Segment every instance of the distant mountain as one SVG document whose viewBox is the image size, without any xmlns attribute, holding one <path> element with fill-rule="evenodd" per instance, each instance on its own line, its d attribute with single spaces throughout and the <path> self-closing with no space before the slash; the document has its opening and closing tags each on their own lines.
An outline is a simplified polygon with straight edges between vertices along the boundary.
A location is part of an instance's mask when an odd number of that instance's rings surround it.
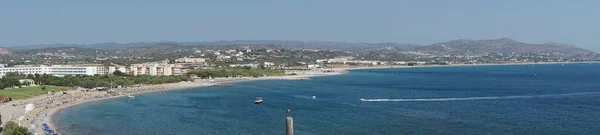
<svg viewBox="0 0 600 135">
<path fill-rule="evenodd" d="M 79 55 L 83 55 L 94 54 L 100 51 L 101 50 L 89 48 L 73 47 L 51 47 L 49 48 L 30 49 L 24 50 L 19 50 L 16 52 L 20 55 L 34 55 L 40 53 L 62 53 Z"/>
<path fill-rule="evenodd" d="M 4 48 L 0 47 L 0 55 L 12 55 L 14 52 L 11 50 L 7 48 Z"/>
<path fill-rule="evenodd" d="M 115 52 L 118 54 L 124 55 L 139 56 L 144 56 L 154 54 L 166 54 L 182 52 L 187 51 L 192 51 L 187 47 L 182 45 L 176 44 L 156 44 L 158 45 L 146 46 L 138 46 L 121 49 Z"/>
<path fill-rule="evenodd" d="M 150 46 L 141 46 L 125 48 L 125 49 L 116 50 L 116 55 L 127 56 L 145 56 L 154 55 L 177 54 L 186 55 L 194 53 L 197 50 L 219 50 L 240 49 L 249 49 L 253 50 L 258 49 L 284 49 L 280 46 L 276 45 L 252 44 L 244 44 L 222 45 L 196 45 L 198 44 L 190 45 L 192 44 L 183 45 L 176 43 L 163 43 Z"/>
<path fill-rule="evenodd" d="M 480 40 L 464 40 L 466 39 L 457 40 L 419 47 L 413 48 L 414 51 L 429 52 L 456 53 L 476 53 L 489 52 L 508 53 L 512 52 L 521 53 L 560 53 L 576 55 L 585 54 L 596 54 L 595 52 L 588 50 L 576 47 L 576 46 L 560 43 L 531 44 L 519 42 L 508 38 L 500 38 L 502 39 Z"/>
<path fill-rule="evenodd" d="M 116 50 L 123 49 L 131 47 L 137 47 L 150 46 L 162 43 L 165 43 L 163 42 L 152 42 L 148 43 L 146 42 L 142 42 L 130 43 L 122 44 L 111 42 L 106 42 L 108 43 L 104 43 L 90 44 L 89 45 L 83 44 L 44 44 L 36 45 L 18 46 L 14 46 L 10 49 L 19 50 L 39 49 L 48 48 L 69 47 L 89 48 L 93 49 L 106 50 Z"/>
<path fill-rule="evenodd" d="M 402 43 L 356 43 L 340 42 L 318 41 L 290 41 L 268 40 L 235 40 L 231 41 L 227 41 L 207 42 L 186 42 L 180 44 L 189 45 L 221 45 L 244 44 L 259 44 L 278 45 L 288 49 L 327 49 L 334 50 L 355 51 L 359 51 L 375 49 L 383 48 L 388 47 L 393 47 L 406 50 L 418 47 L 418 45 Z"/>
<path fill-rule="evenodd" d="M 413 49 L 411 48 L 419 47 L 418 45 L 402 43 L 357 43 L 339 42 L 317 41 L 290 41 L 268 40 L 235 40 L 231 41 L 203 42 L 148 42 L 126 43 L 124 44 L 108 42 L 110 43 L 102 43 L 86 45 L 82 44 L 56 44 L 40 45 L 18 46 L 11 47 L 12 49 L 19 50 L 62 47 L 76 47 L 97 49 L 104 50 L 120 50 L 135 47 L 145 47 L 164 44 L 178 44 L 187 46 L 208 45 L 215 45 L 219 46 L 224 45 L 277 45 L 287 49 L 327 49 L 332 50 L 355 51 L 360 51 L 378 49 L 388 47 L 393 47 L 404 50 Z"/>
<path fill-rule="evenodd" d="M 205 42 L 147 42 L 127 43 L 123 44 L 117 43 L 103 43 L 86 45 L 76 44 L 60 44 L 40 45 L 22 46 L 10 47 L 14 50 L 27 50 L 47 48 L 75 47 L 93 49 L 115 52 L 119 54 L 143 55 L 148 54 L 157 54 L 188 51 L 194 48 L 198 49 L 249 48 L 249 47 L 260 48 L 278 49 L 282 48 L 289 49 L 308 49 L 335 50 L 357 52 L 377 52 L 381 51 L 390 52 L 415 51 L 424 52 L 449 53 L 473 53 L 494 52 L 507 53 L 511 52 L 522 53 L 559 53 L 567 55 L 585 55 L 590 54 L 599 55 L 589 50 L 579 48 L 575 46 L 562 43 L 557 43 L 531 44 L 519 42 L 508 38 L 500 38 L 502 39 L 478 40 L 468 40 L 464 39 L 445 42 L 422 46 L 413 44 L 401 43 L 356 43 L 340 42 L 318 41 L 291 41 L 269 40 L 237 40 L 227 41 Z"/>
<path fill-rule="evenodd" d="M 111 42 L 107 43 L 102 43 L 87 45 L 83 47 L 90 48 L 104 50 L 117 50 L 129 48 L 134 47 L 144 47 L 157 45 L 162 44 L 177 44 L 177 42 L 142 42 L 128 43 L 122 44 Z"/>
<path fill-rule="evenodd" d="M 41 44 L 37 45 L 33 45 L 17 46 L 11 46 L 10 48 L 14 50 L 21 50 L 38 49 L 49 48 L 66 47 L 75 47 L 84 46 L 86 45 L 78 44 Z"/>
</svg>

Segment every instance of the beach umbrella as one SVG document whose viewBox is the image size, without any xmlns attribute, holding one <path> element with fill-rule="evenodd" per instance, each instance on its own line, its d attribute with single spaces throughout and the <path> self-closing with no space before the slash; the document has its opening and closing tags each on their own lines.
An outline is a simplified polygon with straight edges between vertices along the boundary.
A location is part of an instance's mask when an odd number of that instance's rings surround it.
<svg viewBox="0 0 600 135">
<path fill-rule="evenodd" d="M 35 106 L 32 104 L 27 104 L 25 107 L 25 113 L 29 113 L 28 112 L 33 110 L 34 108 L 35 110 Z"/>
</svg>

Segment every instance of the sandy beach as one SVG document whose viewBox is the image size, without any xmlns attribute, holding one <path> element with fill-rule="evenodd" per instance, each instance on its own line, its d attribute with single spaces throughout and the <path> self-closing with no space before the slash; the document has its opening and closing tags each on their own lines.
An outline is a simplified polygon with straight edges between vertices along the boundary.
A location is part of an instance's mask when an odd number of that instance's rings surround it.
<svg viewBox="0 0 600 135">
<path fill-rule="evenodd" d="M 52 118 L 55 113 L 61 111 L 66 108 L 85 103 L 115 98 L 126 97 L 130 95 L 134 96 L 146 93 L 168 91 L 202 87 L 245 81 L 266 80 L 300 80 L 307 79 L 310 77 L 332 75 L 337 75 L 347 73 L 343 70 L 335 70 L 335 72 L 324 72 L 321 70 L 311 70 L 309 71 L 286 71 L 286 74 L 296 73 L 296 75 L 258 77 L 259 78 L 250 77 L 228 78 L 200 79 L 193 82 L 185 82 L 154 85 L 145 85 L 141 86 L 112 89 L 106 91 L 84 92 L 80 90 L 72 90 L 66 91 L 66 94 L 59 92 L 52 94 L 45 95 L 32 98 L 16 100 L 6 103 L 0 104 L 0 112 L 3 122 L 12 121 L 17 122 L 19 125 L 34 129 L 35 133 L 40 134 L 45 134 L 42 124 L 46 123 L 52 129 L 56 132 L 56 126 L 53 125 Z M 28 104 L 33 104 L 36 108 L 26 113 L 25 109 Z"/>
</svg>

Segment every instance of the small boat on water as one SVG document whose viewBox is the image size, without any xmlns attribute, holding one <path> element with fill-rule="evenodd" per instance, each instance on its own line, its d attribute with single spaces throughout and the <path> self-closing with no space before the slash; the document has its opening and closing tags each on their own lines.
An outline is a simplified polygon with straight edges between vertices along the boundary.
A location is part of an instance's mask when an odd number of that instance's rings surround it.
<svg viewBox="0 0 600 135">
<path fill-rule="evenodd" d="M 256 104 L 260 104 L 264 101 L 263 100 L 261 97 L 257 97 L 255 101 L 253 102 Z"/>
<path fill-rule="evenodd" d="M 135 98 L 135 96 L 131 95 L 127 95 L 128 98 Z"/>
</svg>

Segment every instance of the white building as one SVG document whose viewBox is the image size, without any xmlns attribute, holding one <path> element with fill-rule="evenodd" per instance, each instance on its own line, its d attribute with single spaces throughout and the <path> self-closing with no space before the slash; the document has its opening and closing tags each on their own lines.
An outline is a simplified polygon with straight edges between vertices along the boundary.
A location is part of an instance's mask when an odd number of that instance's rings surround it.
<svg viewBox="0 0 600 135">
<path fill-rule="evenodd" d="M 315 64 L 310 64 L 306 66 L 308 67 L 306 68 L 311 68 L 309 69 L 315 68 L 319 68 L 319 65 Z"/>
<path fill-rule="evenodd" d="M 237 51 L 232 49 L 230 50 L 226 50 L 225 53 L 230 54 L 235 53 Z"/>
<path fill-rule="evenodd" d="M 133 64 L 129 67 L 129 71 L 130 71 L 132 75 L 143 75 L 160 76 L 181 75 L 182 75 L 186 73 L 186 71 L 181 64 L 169 64 L 166 62 L 151 62 L 147 63 L 137 64 Z"/>
<path fill-rule="evenodd" d="M 345 64 L 349 62 L 349 58 L 336 58 L 332 59 L 329 59 L 325 62 L 330 63 Z"/>
<path fill-rule="evenodd" d="M 327 62 L 327 59 L 320 59 L 315 61 L 317 62 L 315 63 L 322 63 Z"/>
<path fill-rule="evenodd" d="M 6 73 L 13 72 L 17 72 L 23 74 L 50 74 L 55 76 L 76 75 L 88 75 L 103 74 L 97 72 L 99 71 L 98 67 L 92 66 L 94 67 L 85 67 L 67 66 L 55 65 L 51 66 L 47 66 L 41 65 L 43 66 L 27 67 L 8 67 L 0 68 L 0 77 L 3 77 Z"/>
<path fill-rule="evenodd" d="M 126 66 L 119 65 L 115 64 L 111 64 L 108 68 L 108 72 L 106 73 L 111 74 L 112 74 L 116 71 L 119 71 L 123 73 L 130 73 L 130 72 L 127 68 Z"/>
<path fill-rule="evenodd" d="M 275 65 L 275 63 L 271 62 L 265 62 L 263 63 L 264 67 L 271 67 Z"/>
<path fill-rule="evenodd" d="M 35 86 L 35 81 L 32 79 L 19 79 L 19 81 L 18 79 L 19 83 L 26 87 L 33 86 Z"/>
<path fill-rule="evenodd" d="M 185 58 L 181 58 L 175 59 L 175 62 L 180 63 L 203 63 L 207 60 L 203 58 L 193 58 L 183 57 Z"/>
<path fill-rule="evenodd" d="M 76 67 L 96 67 L 96 72 L 94 73 L 99 74 L 105 74 L 108 72 L 105 69 L 105 68 L 103 64 L 75 64 L 73 65 L 69 65 L 67 66 Z"/>
<path fill-rule="evenodd" d="M 405 65 L 408 63 L 404 61 L 396 61 L 398 62 L 393 62 L 394 64 L 399 65 Z"/>
<path fill-rule="evenodd" d="M 259 64 L 255 64 L 249 63 L 251 64 L 230 64 L 229 67 L 249 67 L 253 69 L 257 69 L 259 66 Z"/>
</svg>

